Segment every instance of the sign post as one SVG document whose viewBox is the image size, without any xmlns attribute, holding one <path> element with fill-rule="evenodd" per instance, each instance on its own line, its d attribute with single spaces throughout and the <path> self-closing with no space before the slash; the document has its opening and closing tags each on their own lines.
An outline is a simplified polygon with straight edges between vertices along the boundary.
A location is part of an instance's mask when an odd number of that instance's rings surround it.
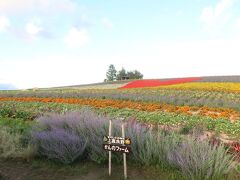
<svg viewBox="0 0 240 180">
<path fill-rule="evenodd" d="M 109 151 L 109 176 L 111 176 L 111 153 L 113 152 Z M 110 138 L 112 131 L 111 133 L 112 129 L 112 120 L 109 120 L 109 136 Z"/>
<path fill-rule="evenodd" d="M 123 153 L 123 158 L 124 172 L 124 178 L 128 179 L 127 178 L 127 168 L 126 157 L 126 153 Z M 124 122 L 122 125 L 122 136 L 125 140 L 125 135 Z"/>
<path fill-rule="evenodd" d="M 103 149 L 109 151 L 109 176 L 111 176 L 111 156 L 112 151 L 114 152 L 118 152 L 123 153 L 123 160 L 124 176 L 125 180 L 127 177 L 127 169 L 126 154 L 130 153 L 131 149 L 130 147 L 131 141 L 131 139 L 125 137 L 125 126 L 123 122 L 121 126 L 122 133 L 122 137 L 113 137 L 112 134 L 112 122 L 113 121 L 109 120 L 109 136 L 104 136 L 103 141 L 104 139 L 103 148 Z"/>
</svg>

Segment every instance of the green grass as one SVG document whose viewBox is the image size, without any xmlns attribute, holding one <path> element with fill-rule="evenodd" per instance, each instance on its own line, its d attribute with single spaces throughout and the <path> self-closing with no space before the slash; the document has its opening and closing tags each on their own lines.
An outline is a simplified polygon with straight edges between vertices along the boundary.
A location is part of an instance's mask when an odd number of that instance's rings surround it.
<svg viewBox="0 0 240 180">
<path fill-rule="evenodd" d="M 24 134 L 28 132 L 31 128 L 31 125 L 35 122 L 26 121 L 25 119 L 15 118 L 6 118 L 0 117 L 0 127 L 8 127 L 10 129 L 10 133 L 17 133 Z"/>
</svg>

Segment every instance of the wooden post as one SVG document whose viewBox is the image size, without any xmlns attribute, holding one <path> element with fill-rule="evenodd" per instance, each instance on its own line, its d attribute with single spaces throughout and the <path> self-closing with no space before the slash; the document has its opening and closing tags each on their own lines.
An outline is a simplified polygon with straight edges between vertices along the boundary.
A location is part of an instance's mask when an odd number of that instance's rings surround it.
<svg viewBox="0 0 240 180">
<path fill-rule="evenodd" d="M 113 152 L 109 151 L 109 176 L 111 176 L 111 153 Z M 112 120 L 109 120 L 109 136 L 111 136 L 112 132 Z"/>
<path fill-rule="evenodd" d="M 123 159 L 124 173 L 124 178 L 127 179 L 127 168 L 126 157 L 126 153 L 123 153 Z M 122 123 L 122 136 L 125 140 L 125 134 L 124 123 Z"/>
</svg>

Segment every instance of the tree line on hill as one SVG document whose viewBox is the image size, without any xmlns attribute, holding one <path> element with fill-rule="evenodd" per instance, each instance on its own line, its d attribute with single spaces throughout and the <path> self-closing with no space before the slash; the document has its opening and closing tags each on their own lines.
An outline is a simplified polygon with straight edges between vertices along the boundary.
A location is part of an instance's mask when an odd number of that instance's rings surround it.
<svg viewBox="0 0 240 180">
<path fill-rule="evenodd" d="M 108 69 L 106 73 L 106 79 L 104 81 L 106 82 L 111 81 L 122 80 L 137 79 L 141 79 L 143 78 L 143 74 L 142 74 L 138 71 L 137 70 L 131 71 L 126 71 L 123 67 L 120 71 L 116 72 L 118 71 L 116 70 L 114 65 L 112 64 L 111 64 Z"/>
</svg>

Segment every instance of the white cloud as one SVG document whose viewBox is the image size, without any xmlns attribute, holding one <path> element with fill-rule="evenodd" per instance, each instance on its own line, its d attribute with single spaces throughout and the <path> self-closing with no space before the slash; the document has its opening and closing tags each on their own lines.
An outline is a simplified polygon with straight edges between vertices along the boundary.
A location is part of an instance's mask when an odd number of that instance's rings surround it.
<svg viewBox="0 0 240 180">
<path fill-rule="evenodd" d="M 87 29 L 80 29 L 80 30 L 74 27 L 72 27 L 69 31 L 65 38 L 64 39 L 65 43 L 69 46 L 74 48 L 82 46 L 89 42 L 89 37 Z"/>
<path fill-rule="evenodd" d="M 24 13 L 29 11 L 34 12 L 40 12 L 49 13 L 61 11 L 68 12 L 74 11 L 76 8 L 76 4 L 72 2 L 74 1 L 68 0 L 1 0 L 0 3 L 0 12 L 7 13 Z"/>
<path fill-rule="evenodd" d="M 25 29 L 28 34 L 32 36 L 35 36 L 40 33 L 43 29 L 41 26 L 33 22 L 30 22 L 26 24 Z"/>
<path fill-rule="evenodd" d="M 215 7 L 210 7 L 212 6 L 206 7 L 204 8 L 200 17 L 200 20 L 204 23 L 210 24 L 223 19 L 227 18 L 228 14 L 227 15 L 227 11 L 233 4 L 234 0 L 220 0 L 216 5 Z"/>
<path fill-rule="evenodd" d="M 8 18 L 4 16 L 0 16 L 0 32 L 5 31 L 6 31 L 6 29 L 10 26 L 10 22 Z"/>
<path fill-rule="evenodd" d="M 104 17 L 102 20 L 104 26 L 109 29 L 112 29 L 113 25 L 112 23 L 108 18 Z"/>
</svg>

